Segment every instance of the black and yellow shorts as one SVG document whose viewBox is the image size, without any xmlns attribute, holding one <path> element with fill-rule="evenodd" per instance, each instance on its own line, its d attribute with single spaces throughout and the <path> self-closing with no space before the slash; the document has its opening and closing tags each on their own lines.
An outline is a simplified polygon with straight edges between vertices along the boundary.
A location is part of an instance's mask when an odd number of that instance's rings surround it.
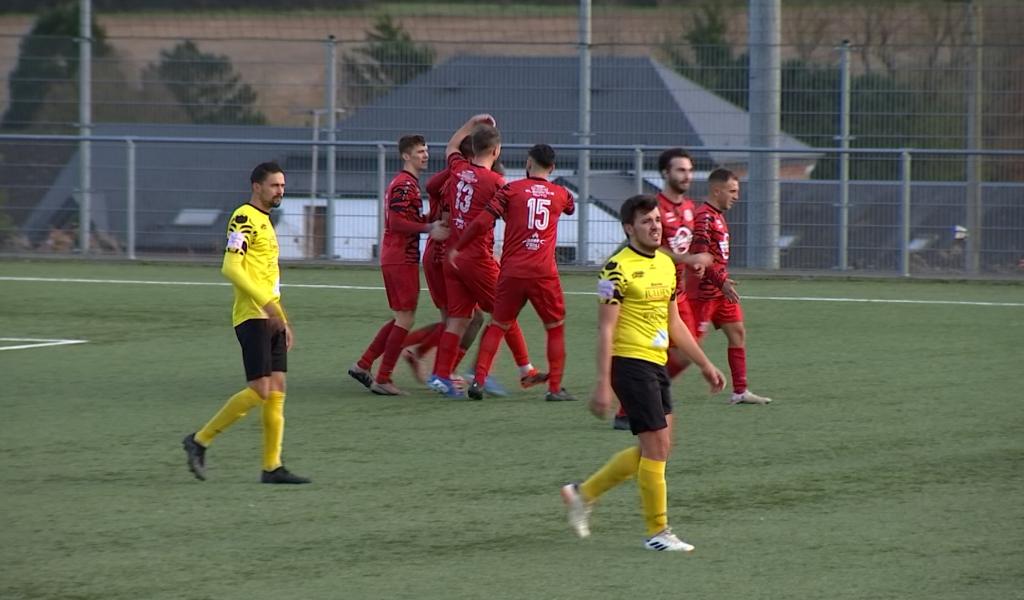
<svg viewBox="0 0 1024 600">
<path fill-rule="evenodd" d="M 236 336 L 242 349 L 242 357 L 247 381 L 251 381 L 268 376 L 273 372 L 287 372 L 287 347 L 285 330 L 271 332 L 266 319 L 251 319 L 241 323 L 235 327 Z"/>
<path fill-rule="evenodd" d="M 672 405 L 670 391 L 670 379 L 664 365 L 660 365 L 641 359 L 613 356 L 611 363 L 611 384 L 614 391 L 628 416 L 631 430 L 634 435 L 644 432 L 661 430 L 667 426 L 666 416 L 672 413 Z"/>
</svg>

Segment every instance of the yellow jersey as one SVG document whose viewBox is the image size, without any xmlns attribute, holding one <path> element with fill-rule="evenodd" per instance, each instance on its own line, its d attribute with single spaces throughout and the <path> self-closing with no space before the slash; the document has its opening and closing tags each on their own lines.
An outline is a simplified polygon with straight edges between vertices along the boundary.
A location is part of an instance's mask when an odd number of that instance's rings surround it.
<svg viewBox="0 0 1024 600">
<path fill-rule="evenodd" d="M 598 284 L 599 303 L 620 305 L 620 311 L 613 338 L 612 355 L 645 360 L 663 366 L 667 361 L 667 350 L 669 346 L 668 324 L 669 304 L 675 299 L 676 277 L 676 268 L 671 258 L 659 251 L 647 256 L 629 245 L 610 258 L 602 269 Z"/>
<path fill-rule="evenodd" d="M 280 301 L 279 245 L 269 214 L 248 203 L 236 209 L 229 220 L 223 272 L 234 285 L 234 301 L 232 315 L 233 326 L 253 318 L 268 318 L 262 307 L 272 301 Z"/>
</svg>

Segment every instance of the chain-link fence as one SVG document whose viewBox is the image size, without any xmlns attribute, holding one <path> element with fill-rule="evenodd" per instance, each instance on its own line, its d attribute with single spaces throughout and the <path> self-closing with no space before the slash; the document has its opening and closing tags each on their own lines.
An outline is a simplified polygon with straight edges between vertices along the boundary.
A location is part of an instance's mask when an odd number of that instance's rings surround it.
<svg viewBox="0 0 1024 600">
<path fill-rule="evenodd" d="M 12 2 L 7 10 L 36 9 L 34 13 L 0 12 L 0 134 L 90 134 L 119 140 L 81 146 L 68 137 L 50 141 L 7 137 L 0 144 L 0 238 L 6 251 L 31 252 L 82 245 L 68 234 L 87 199 L 97 238 L 89 246 L 127 251 L 129 226 L 123 217 L 106 226 L 99 211 L 127 206 L 128 137 L 136 138 L 136 247 L 141 252 L 210 252 L 202 221 L 238 199 L 237 174 L 268 153 L 284 158 L 291 188 L 307 199 L 297 257 L 372 258 L 376 206 L 356 209 L 353 202 L 375 198 L 380 182 L 378 147 L 411 132 L 423 133 L 438 147 L 470 113 L 486 111 L 496 115 L 513 165 L 516 145 L 546 142 L 559 147 L 563 181 L 589 194 L 598 220 L 625 190 L 657 188 L 656 147 L 684 146 L 694 151 L 698 172 L 725 165 L 747 179 L 752 153 L 737 151 L 750 147 L 748 2 L 594 1 L 588 23 L 591 92 L 585 109 L 581 101 L 583 21 L 578 0 L 484 4 L 469 2 L 227 2 L 217 11 L 204 10 L 200 1 L 167 2 L 94 0 L 89 38 L 80 35 L 80 2 Z M 1001 0 L 835 3 L 822 0 L 785 0 L 781 17 L 781 121 L 777 236 L 743 235 L 747 209 L 741 204 L 731 219 L 741 248 L 745 238 L 764 245 L 750 253 L 777 252 L 779 267 L 1006 273 L 1019 261 L 1024 161 L 1012 153 L 1024 150 L 1024 3 Z M 889 230 L 900 215 L 903 148 L 911 150 L 911 249 L 902 248 Z M 602 229 L 573 230 L 581 239 L 565 245 L 564 259 L 590 263 L 605 250 L 606 228 L 618 236 L 615 223 Z M 262 146 L 151 141 L 165 137 L 291 140 L 295 145 Z M 92 65 L 87 110 L 83 110 L 79 58 L 87 41 Z M 184 217 L 164 196 L 194 200 Z M 359 221 L 360 241 L 338 241 Z M 91 183 L 75 171 L 84 154 Z M 578 156 L 580 143 L 591 149 L 589 162 Z M 348 202 L 336 213 L 327 196 Z M 749 258 L 745 250 L 733 254 L 739 266 Z M 387 151 L 385 178 L 395 166 Z"/>
<path fill-rule="evenodd" d="M 236 206 L 248 200 L 247 174 L 254 164 L 273 158 L 287 170 L 287 196 L 274 218 L 284 260 L 337 260 L 373 263 L 379 256 L 383 186 L 401 168 L 394 143 L 337 142 L 336 194 L 330 203 L 321 192 L 327 176 L 322 161 L 313 169 L 313 142 L 296 136 L 265 139 L 166 137 L 126 137 L 115 131 L 93 139 L 94 171 L 88 202 L 91 223 L 90 252 L 97 255 L 218 257 L 222 252 L 227 217 Z M 968 229 L 972 194 L 965 182 L 919 180 L 914 175 L 917 164 L 932 160 L 961 166 L 969 155 L 950 151 L 850 150 L 850 162 L 874 164 L 879 172 L 897 172 L 894 177 L 846 182 L 832 180 L 780 179 L 779 220 L 761 224 L 750 221 L 749 212 L 767 199 L 741 193 L 741 200 L 727 215 L 732 235 L 732 265 L 741 268 L 754 264 L 766 253 L 774 254 L 780 269 L 930 275 L 978 272 L 999 275 L 1024 275 L 1024 183 L 979 183 L 980 228 Z M 13 158 L 0 171 L 6 181 L 17 172 L 26 181 L 41 180 L 42 200 L 32 206 L 8 206 L 7 247 L 19 253 L 77 253 L 83 200 L 78 184 L 75 136 L 0 136 L 0 151 Z M 637 192 L 656 193 L 663 183 L 655 165 L 660 147 L 592 146 L 587 210 L 563 218 L 559 224 L 558 257 L 562 263 L 599 264 L 624 239 L 616 214 L 624 199 Z M 569 167 L 559 163 L 553 178 L 577 195 L 582 183 L 573 162 L 580 146 L 556 149 L 561 157 L 569 157 Z M 512 144 L 503 153 L 509 179 L 522 177 L 525 146 Z M 797 151 L 783 152 L 781 162 L 803 160 L 815 164 L 840 160 L 834 151 L 807 156 Z M 1024 152 L 987 151 L 985 163 L 1020 162 Z M 699 201 L 706 195 L 706 169 L 697 172 L 690 194 Z M 771 246 L 752 245 L 755 227 L 767 230 Z M 443 161 L 435 154 L 429 171 L 443 168 Z M 72 157 L 68 160 L 38 161 L 37 156 Z M 977 243 L 977 265 L 972 266 L 971 242 Z M 15 196 L 19 190 L 4 184 L 0 192 Z M 736 161 L 750 154 L 730 149 Z M 740 181 L 744 191 L 751 182 L 745 177 Z M 317 142 L 320 157 L 326 142 Z M 502 227 L 496 233 L 500 248 Z"/>
</svg>

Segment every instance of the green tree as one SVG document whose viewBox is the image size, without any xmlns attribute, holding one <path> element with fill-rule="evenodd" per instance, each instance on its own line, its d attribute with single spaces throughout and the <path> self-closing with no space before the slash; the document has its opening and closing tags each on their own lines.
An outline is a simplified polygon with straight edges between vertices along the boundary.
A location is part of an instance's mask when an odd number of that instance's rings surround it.
<svg viewBox="0 0 1024 600">
<path fill-rule="evenodd" d="M 10 104 L 2 119 L 2 127 L 17 129 L 29 127 L 36 121 L 52 88 L 57 84 L 77 82 L 79 63 L 77 38 L 79 34 L 80 11 L 78 2 L 67 2 L 41 13 L 29 33 L 20 43 L 18 61 L 8 80 Z M 112 47 L 107 43 L 105 31 L 92 19 L 92 53 L 95 58 L 102 58 L 112 54 Z"/>
<path fill-rule="evenodd" d="M 733 56 L 733 49 L 726 39 L 728 24 L 726 9 L 719 4 L 705 4 L 695 12 L 692 29 L 672 39 L 662 41 L 661 50 L 668 60 L 669 65 L 681 74 L 741 108 L 746 108 L 748 104 L 748 55 Z"/>
<path fill-rule="evenodd" d="M 230 59 L 225 55 L 202 52 L 192 40 L 185 40 L 172 48 L 160 52 L 160 61 L 156 68 L 156 75 L 170 91 L 193 123 L 214 124 L 266 124 L 266 118 L 255 106 L 258 97 L 257 92 L 236 73 Z"/>
<path fill-rule="evenodd" d="M 402 25 L 386 14 L 377 18 L 371 30 L 367 31 L 365 43 L 344 58 L 344 68 L 353 104 L 361 105 L 379 96 L 396 85 L 403 84 L 433 67 L 436 55 L 432 46 L 416 43 Z"/>
</svg>

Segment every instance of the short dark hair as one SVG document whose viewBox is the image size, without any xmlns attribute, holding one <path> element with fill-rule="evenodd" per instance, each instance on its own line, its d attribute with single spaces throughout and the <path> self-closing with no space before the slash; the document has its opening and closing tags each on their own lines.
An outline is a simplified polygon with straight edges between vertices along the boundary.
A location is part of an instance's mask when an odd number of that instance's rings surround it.
<svg viewBox="0 0 1024 600">
<path fill-rule="evenodd" d="M 710 173 L 708 179 L 708 183 L 725 183 L 734 179 L 739 180 L 735 173 L 730 170 L 722 168 L 717 168 Z"/>
<path fill-rule="evenodd" d="M 479 155 L 498 146 L 501 142 L 501 137 L 497 128 L 492 125 L 481 123 L 475 126 L 471 133 L 472 143 L 474 155 Z"/>
<path fill-rule="evenodd" d="M 529 149 L 528 154 L 538 166 L 544 169 L 549 169 L 554 166 L 555 156 L 555 151 L 549 144 L 537 144 Z"/>
<path fill-rule="evenodd" d="M 691 160 L 692 164 L 692 157 L 686 150 L 680 147 L 666 149 L 660 155 L 658 161 L 658 167 L 659 173 L 668 169 L 673 159 L 678 158 L 685 158 Z"/>
<path fill-rule="evenodd" d="M 275 162 L 271 161 L 262 163 L 261 163 L 254 168 L 250 177 L 250 181 L 252 184 L 259 183 L 263 183 L 268 175 L 272 173 L 284 173 L 283 169 Z"/>
<path fill-rule="evenodd" d="M 468 159 L 472 159 L 474 155 L 473 151 L 472 136 L 466 135 L 462 140 L 459 145 L 458 149 L 460 154 L 461 154 Z"/>
<path fill-rule="evenodd" d="M 635 217 L 637 213 L 648 213 L 658 208 L 658 201 L 655 196 L 647 194 L 641 194 L 630 197 L 625 201 L 620 209 L 620 220 L 623 225 L 633 224 Z"/>
<path fill-rule="evenodd" d="M 415 134 L 413 135 L 406 135 L 399 139 L 398 146 L 399 154 L 402 155 L 412 150 L 417 146 L 422 145 L 426 145 L 426 141 L 423 135 Z"/>
</svg>

